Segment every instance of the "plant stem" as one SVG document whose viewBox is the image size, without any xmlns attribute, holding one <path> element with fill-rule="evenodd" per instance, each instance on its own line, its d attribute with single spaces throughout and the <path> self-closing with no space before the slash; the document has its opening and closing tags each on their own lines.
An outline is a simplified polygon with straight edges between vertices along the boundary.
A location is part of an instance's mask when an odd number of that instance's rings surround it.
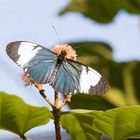
<svg viewBox="0 0 140 140">
<path fill-rule="evenodd" d="M 45 94 L 44 91 L 45 90 L 41 90 L 39 91 L 41 96 L 53 107 L 54 105 L 53 104 Z"/>
<path fill-rule="evenodd" d="M 55 100 L 54 98 L 55 102 L 54 101 L 55 105 L 53 108 L 54 124 L 55 126 L 56 140 L 61 140 L 61 133 L 60 120 L 60 115 L 61 117 L 60 113 L 60 109 L 56 108 L 58 107 L 58 100 L 59 96 L 58 98 L 58 92 L 55 91 Z"/>
<path fill-rule="evenodd" d="M 41 84 L 35 83 L 35 87 L 39 90 L 40 95 L 52 106 L 53 110 L 52 113 L 53 111 L 54 120 L 55 130 L 56 136 L 56 140 L 61 140 L 61 133 L 60 120 L 61 114 L 60 110 L 68 103 L 72 100 L 71 99 L 72 95 L 67 95 L 62 104 L 59 106 L 59 96 L 57 91 L 55 91 L 54 98 L 54 102 L 53 104 L 45 94 L 44 92 L 45 90 L 43 89 Z"/>
<path fill-rule="evenodd" d="M 45 94 L 44 91 L 46 90 L 43 89 L 41 84 L 39 84 L 35 83 L 35 87 L 38 89 L 41 96 L 53 107 L 54 105 Z"/>
<path fill-rule="evenodd" d="M 67 95 L 63 102 L 58 108 L 58 109 L 62 109 L 67 103 L 71 102 L 71 99 L 72 95 Z"/>
<path fill-rule="evenodd" d="M 24 140 L 32 140 L 24 136 L 21 136 L 21 139 Z"/>
</svg>

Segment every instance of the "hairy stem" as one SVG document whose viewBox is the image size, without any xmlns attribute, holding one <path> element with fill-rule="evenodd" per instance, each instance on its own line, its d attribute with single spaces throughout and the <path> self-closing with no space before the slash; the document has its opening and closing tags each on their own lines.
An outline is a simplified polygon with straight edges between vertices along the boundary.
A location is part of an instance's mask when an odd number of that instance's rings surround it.
<svg viewBox="0 0 140 140">
<path fill-rule="evenodd" d="M 54 124 L 55 126 L 56 140 L 61 140 L 61 131 L 60 122 L 60 118 L 61 114 L 60 113 L 60 109 L 56 108 L 58 107 L 58 101 L 59 97 L 58 96 L 58 92 L 55 91 L 55 100 L 54 98 L 55 102 L 54 101 L 55 106 L 53 108 Z"/>
</svg>

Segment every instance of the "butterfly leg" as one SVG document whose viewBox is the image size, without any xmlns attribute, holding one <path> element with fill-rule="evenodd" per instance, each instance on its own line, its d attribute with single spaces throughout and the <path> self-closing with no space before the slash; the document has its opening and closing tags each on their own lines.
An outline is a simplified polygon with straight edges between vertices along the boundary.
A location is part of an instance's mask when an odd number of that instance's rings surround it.
<svg viewBox="0 0 140 140">
<path fill-rule="evenodd" d="M 43 89 L 42 84 L 36 83 L 35 82 L 35 87 L 38 89 L 41 96 L 53 107 L 54 107 L 54 105 L 45 94 L 44 92 L 46 91 Z"/>
</svg>

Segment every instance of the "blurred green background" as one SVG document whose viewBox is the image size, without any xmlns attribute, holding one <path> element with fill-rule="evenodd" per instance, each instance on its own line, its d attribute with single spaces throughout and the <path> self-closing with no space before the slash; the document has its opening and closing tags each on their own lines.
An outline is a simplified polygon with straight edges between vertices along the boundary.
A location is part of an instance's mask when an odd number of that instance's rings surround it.
<svg viewBox="0 0 140 140">
<path fill-rule="evenodd" d="M 79 57 L 78 60 L 94 68 L 103 74 L 108 80 L 110 84 L 110 89 L 108 93 L 102 96 L 79 95 L 74 95 L 71 104 L 70 103 L 71 108 L 76 108 L 93 109 L 104 110 L 112 108 L 130 105 L 135 105 L 140 103 L 140 62 L 135 60 L 126 62 L 117 62 L 113 60 L 113 53 L 112 46 L 105 42 L 100 42 L 96 41 L 92 42 L 69 42 L 74 46 L 82 46 L 76 49 Z M 140 15 L 140 1 L 138 0 L 82 0 L 72 0 L 59 14 L 62 15 L 72 11 L 81 13 L 81 14 L 90 19 L 97 22 L 99 25 L 104 24 L 109 24 L 113 21 L 115 17 L 121 10 L 125 10 L 130 14 L 135 14 Z M 126 52 L 127 54 L 127 49 Z"/>
</svg>

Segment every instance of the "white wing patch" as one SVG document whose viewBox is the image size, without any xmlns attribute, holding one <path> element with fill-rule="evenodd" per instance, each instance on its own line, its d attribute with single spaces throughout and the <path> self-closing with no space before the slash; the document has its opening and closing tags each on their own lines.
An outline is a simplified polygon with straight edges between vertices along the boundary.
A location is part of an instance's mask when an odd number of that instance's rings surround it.
<svg viewBox="0 0 140 140">
<path fill-rule="evenodd" d="M 99 82 L 102 76 L 97 72 L 91 68 L 89 66 L 88 69 L 84 66 L 82 66 L 83 68 L 80 79 L 80 92 L 83 93 L 89 93 L 89 91 L 91 87 L 92 86 L 96 86 Z"/>
<path fill-rule="evenodd" d="M 25 65 L 23 64 L 25 64 L 35 56 L 38 51 L 39 49 L 40 51 L 41 47 L 38 47 L 34 49 L 35 45 L 36 47 L 37 45 L 32 43 L 26 42 L 21 42 L 20 46 L 19 47 L 18 52 L 19 58 L 16 63 L 22 67 Z"/>
</svg>

